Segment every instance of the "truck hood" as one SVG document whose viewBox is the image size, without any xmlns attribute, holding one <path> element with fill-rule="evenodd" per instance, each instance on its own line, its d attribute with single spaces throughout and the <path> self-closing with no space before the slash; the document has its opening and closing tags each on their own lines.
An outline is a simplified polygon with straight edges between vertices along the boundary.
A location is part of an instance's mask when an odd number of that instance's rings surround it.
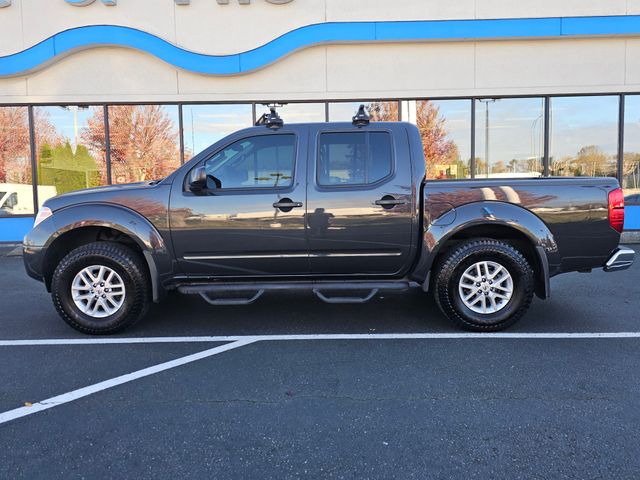
<svg viewBox="0 0 640 480">
<path fill-rule="evenodd" d="M 49 199 L 45 201 L 43 205 L 54 211 L 73 205 L 91 202 L 107 202 L 114 201 L 118 203 L 117 199 L 139 191 L 147 190 L 156 187 L 160 183 L 157 181 L 147 181 L 128 184 L 97 187 L 65 193 Z"/>
</svg>

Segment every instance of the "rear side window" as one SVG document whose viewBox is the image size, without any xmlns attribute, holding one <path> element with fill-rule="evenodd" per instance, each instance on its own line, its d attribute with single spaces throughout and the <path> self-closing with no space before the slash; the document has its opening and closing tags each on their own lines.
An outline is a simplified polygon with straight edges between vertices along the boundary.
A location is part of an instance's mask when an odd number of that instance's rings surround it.
<svg viewBox="0 0 640 480">
<path fill-rule="evenodd" d="M 208 188 L 243 188 L 278 188 L 291 186 L 293 179 L 296 139 L 294 134 L 279 134 L 277 135 L 265 135 L 247 138 L 235 142 L 205 161 L 204 165 L 207 173 Z"/>
<path fill-rule="evenodd" d="M 391 135 L 387 132 L 344 132 L 342 133 L 324 133 L 320 134 L 317 173 L 318 186 L 364 185 L 375 183 L 392 173 L 392 158 Z"/>
</svg>

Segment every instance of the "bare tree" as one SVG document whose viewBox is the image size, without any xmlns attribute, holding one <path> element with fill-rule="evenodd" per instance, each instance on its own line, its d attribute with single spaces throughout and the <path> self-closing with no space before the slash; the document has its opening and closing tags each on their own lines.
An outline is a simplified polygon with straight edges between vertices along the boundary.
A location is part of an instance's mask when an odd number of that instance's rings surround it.
<svg viewBox="0 0 640 480">
<path fill-rule="evenodd" d="M 572 162 L 573 165 L 574 175 L 598 176 L 615 175 L 615 160 L 606 154 L 599 146 L 594 145 L 590 145 L 581 148 Z"/>
</svg>

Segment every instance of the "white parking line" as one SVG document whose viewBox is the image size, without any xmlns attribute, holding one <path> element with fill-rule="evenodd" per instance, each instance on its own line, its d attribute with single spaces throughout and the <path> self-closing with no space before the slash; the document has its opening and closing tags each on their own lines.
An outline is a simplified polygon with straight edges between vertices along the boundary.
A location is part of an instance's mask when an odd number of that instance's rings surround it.
<svg viewBox="0 0 640 480">
<path fill-rule="evenodd" d="M 253 343 L 252 340 L 245 339 L 237 341 L 203 351 L 143 369 L 111 379 L 53 397 L 47 399 L 31 405 L 14 409 L 0 414 L 0 424 L 43 411 L 90 395 L 123 384 L 145 377 L 174 368 Z"/>
<path fill-rule="evenodd" d="M 640 338 L 640 332 L 606 332 L 598 333 L 568 332 L 560 333 L 451 333 L 341 334 L 277 335 L 213 336 L 114 338 L 56 339 L 1 340 L 0 346 L 36 346 L 144 344 L 179 343 L 197 343 L 230 342 L 223 345 L 143 369 L 72 391 L 26 406 L 0 413 L 0 424 L 4 423 L 64 404 L 116 386 L 171 369 L 256 342 L 273 341 L 330 340 L 391 340 L 414 339 L 585 339 Z"/>
<path fill-rule="evenodd" d="M 137 344 L 188 343 L 205 343 L 247 341 L 251 342 L 276 341 L 333 340 L 391 340 L 414 339 L 581 339 L 640 338 L 640 332 L 544 332 L 542 333 L 396 333 L 364 334 L 313 334 L 291 335 L 265 335 L 221 336 L 147 337 L 105 338 L 52 339 L 0 340 L 0 346 L 37 346 Z"/>
</svg>

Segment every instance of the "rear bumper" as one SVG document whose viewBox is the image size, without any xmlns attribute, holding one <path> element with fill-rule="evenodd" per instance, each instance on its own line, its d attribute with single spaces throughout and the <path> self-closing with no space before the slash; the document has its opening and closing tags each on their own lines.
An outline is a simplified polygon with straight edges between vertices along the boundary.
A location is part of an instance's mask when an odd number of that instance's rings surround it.
<svg viewBox="0 0 640 480">
<path fill-rule="evenodd" d="M 611 255 L 603 268 L 607 272 L 624 270 L 629 268 L 633 264 L 635 256 L 635 251 L 629 248 L 625 247 L 618 247 Z"/>
</svg>

